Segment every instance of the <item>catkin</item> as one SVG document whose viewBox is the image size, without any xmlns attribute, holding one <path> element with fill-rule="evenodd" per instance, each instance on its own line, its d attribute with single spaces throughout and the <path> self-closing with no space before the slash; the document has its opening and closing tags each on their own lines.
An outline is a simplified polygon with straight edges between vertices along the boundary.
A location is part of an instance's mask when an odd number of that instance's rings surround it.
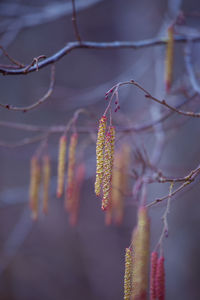
<svg viewBox="0 0 200 300">
<path fill-rule="evenodd" d="M 106 124 L 106 120 L 107 120 L 106 116 L 102 116 L 102 117 L 99 122 L 99 126 L 97 138 L 96 147 L 96 175 L 95 188 L 95 192 L 98 197 L 100 195 L 102 182 L 103 176 L 103 166 L 104 148 L 105 140 Z"/>
<path fill-rule="evenodd" d="M 132 250 L 130 248 L 126 248 L 125 259 L 125 267 L 124 284 L 124 300 L 130 300 L 131 292 L 131 287 L 132 281 L 131 283 L 132 277 L 132 265 L 133 261 L 132 254 Z"/>
<path fill-rule="evenodd" d="M 64 187 L 64 180 L 65 172 L 66 156 L 66 152 L 67 140 L 66 135 L 62 135 L 59 142 L 59 146 L 58 163 L 58 168 L 57 189 L 57 197 L 59 198 L 62 196 Z"/>
<path fill-rule="evenodd" d="M 152 252 L 151 257 L 151 262 L 150 279 L 150 300 L 156 300 L 156 274 L 157 264 L 158 256 L 157 252 Z"/>
<path fill-rule="evenodd" d="M 165 298 L 165 278 L 164 261 L 164 257 L 162 256 L 158 259 L 157 263 L 156 274 L 156 296 L 158 300 L 164 300 Z"/>
<path fill-rule="evenodd" d="M 144 207 L 140 207 L 138 213 L 138 221 L 137 226 L 134 232 L 132 240 L 132 245 L 134 253 L 133 273 L 132 280 L 132 287 L 131 300 L 135 300 L 140 299 L 147 300 L 148 274 L 149 252 L 150 227 L 149 219 L 147 213 L 147 209 Z"/>
<path fill-rule="evenodd" d="M 38 215 L 38 201 L 39 195 L 40 177 L 40 168 L 38 160 L 39 159 L 35 156 L 33 156 L 31 160 L 31 164 L 30 179 L 30 186 L 29 199 L 30 207 L 32 211 L 32 217 L 35 221 L 37 219 Z"/>
<path fill-rule="evenodd" d="M 43 213 L 45 213 L 46 214 L 48 210 L 48 202 L 49 194 L 50 176 L 51 170 L 50 163 L 50 159 L 48 155 L 45 155 L 43 158 L 43 200 L 42 207 Z"/>
<path fill-rule="evenodd" d="M 105 142 L 104 158 L 103 163 L 103 193 L 102 206 L 102 210 L 107 210 L 110 204 L 111 196 L 111 189 L 112 171 L 113 167 L 114 151 L 115 134 L 115 130 L 114 127 L 110 127 L 106 135 Z"/>
<path fill-rule="evenodd" d="M 68 158 L 68 163 L 67 180 L 66 195 L 65 202 L 65 206 L 68 211 L 70 210 L 73 202 L 73 197 L 74 183 L 75 165 L 75 155 L 78 138 L 78 134 L 77 133 L 73 133 L 71 136 L 70 140 Z"/>
<path fill-rule="evenodd" d="M 165 79 L 166 91 L 169 92 L 171 87 L 172 82 L 173 70 L 173 65 L 174 47 L 174 30 L 172 26 L 171 25 L 168 29 L 168 39 L 166 53 L 166 62 Z"/>
<path fill-rule="evenodd" d="M 73 200 L 72 200 L 70 213 L 69 220 L 70 225 L 75 226 L 77 223 L 78 219 L 78 215 L 80 199 L 80 194 L 83 183 L 83 182 L 85 175 L 85 165 L 86 164 L 82 163 L 78 166 L 75 179 L 75 187 L 73 191 Z"/>
</svg>

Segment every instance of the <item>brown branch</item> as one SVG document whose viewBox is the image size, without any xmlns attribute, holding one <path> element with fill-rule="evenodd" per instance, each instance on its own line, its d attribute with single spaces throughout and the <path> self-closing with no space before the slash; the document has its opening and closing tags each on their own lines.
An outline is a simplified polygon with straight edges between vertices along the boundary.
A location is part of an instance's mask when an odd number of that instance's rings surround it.
<svg viewBox="0 0 200 300">
<path fill-rule="evenodd" d="M 3 47 L 3 46 L 0 45 L 0 49 L 1 49 L 4 55 L 4 56 L 8 58 L 9 61 L 10 59 L 10 62 L 17 66 L 19 68 L 23 68 L 24 66 L 24 65 L 13 58 L 11 57 Z M 13 69 L 13 66 L 12 67 Z"/>
<path fill-rule="evenodd" d="M 36 102 L 28 106 L 21 107 L 9 105 L 10 104 L 4 104 L 0 103 L 0 107 L 2 107 L 9 110 L 15 111 L 19 111 L 26 112 L 31 110 L 37 107 L 46 101 L 50 96 L 52 94 L 55 82 L 55 67 L 56 66 L 52 65 L 51 70 L 51 75 L 50 84 L 48 89 L 46 93 Z M 37 64 L 36 62 L 36 66 L 37 68 Z"/>
<path fill-rule="evenodd" d="M 165 101 L 167 100 L 160 100 L 151 95 L 150 92 L 149 92 L 140 85 L 140 84 L 133 80 L 131 80 L 129 81 L 121 82 L 117 84 L 114 88 L 116 87 L 118 88 L 122 86 L 131 84 L 137 87 L 145 93 L 145 97 L 154 101 L 166 107 L 172 111 L 178 113 L 178 114 L 190 117 L 200 118 L 200 113 L 198 113 L 187 111 L 180 110 L 173 106 L 172 106 Z M 113 91 L 113 88 L 110 90 Z"/>
<path fill-rule="evenodd" d="M 156 38 L 139 41 L 125 41 L 103 42 L 92 42 L 88 41 L 80 42 L 78 41 L 74 42 L 70 42 L 65 46 L 56 52 L 56 53 L 40 62 L 39 62 L 37 66 L 35 65 L 29 68 L 28 72 L 25 71 L 27 67 L 16 69 L 14 68 L 12 69 L 4 67 L 0 67 L 0 72 L 4 75 L 14 75 L 27 74 L 38 70 L 56 62 L 72 51 L 76 49 L 94 49 L 98 50 L 113 49 L 137 49 L 150 47 L 155 46 L 164 45 L 168 42 L 166 37 L 164 38 Z M 175 42 L 180 43 L 186 43 L 189 39 L 194 42 L 200 42 L 200 36 L 190 37 L 179 35 L 177 35 L 174 39 Z"/>
<path fill-rule="evenodd" d="M 81 42 L 81 39 L 79 31 L 77 22 L 77 18 L 76 9 L 75 0 L 72 0 L 72 22 L 74 29 L 74 31 L 77 41 Z"/>
<path fill-rule="evenodd" d="M 184 179 L 185 182 L 183 183 L 175 190 L 170 194 L 170 197 L 172 197 L 182 190 L 187 186 L 193 182 L 199 174 L 200 172 L 200 166 L 198 166 L 198 167 L 190 172 Z M 169 194 L 161 198 L 159 198 L 153 201 L 149 204 L 148 203 L 147 207 L 151 207 L 152 206 L 169 198 Z M 171 182 L 176 182 L 176 180 L 175 180 Z"/>
</svg>

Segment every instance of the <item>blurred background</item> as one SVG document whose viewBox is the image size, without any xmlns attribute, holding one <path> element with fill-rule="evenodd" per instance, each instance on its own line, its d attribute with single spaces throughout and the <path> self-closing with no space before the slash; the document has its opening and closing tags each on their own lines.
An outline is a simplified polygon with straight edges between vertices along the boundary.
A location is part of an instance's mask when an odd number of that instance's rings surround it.
<svg viewBox="0 0 200 300">
<path fill-rule="evenodd" d="M 40 215 L 36 222 L 32 221 L 28 204 L 29 172 L 30 160 L 40 142 L 19 147 L 0 147 L 0 300 L 37 300 L 42 299 L 73 300 L 82 299 L 100 300 L 123 299 L 124 249 L 130 245 L 131 233 L 136 221 L 136 208 L 130 198 L 126 199 L 124 220 L 121 226 L 106 226 L 100 200 L 94 195 L 95 165 L 95 132 L 98 122 L 106 107 L 104 96 L 105 92 L 118 82 L 133 79 L 139 82 L 154 95 L 161 99 L 166 96 L 164 92 L 164 72 L 165 46 L 138 49 L 104 50 L 77 49 L 56 63 L 56 84 L 52 95 L 46 103 L 32 111 L 25 113 L 0 110 L 0 141 L 7 143 L 15 143 L 27 138 L 33 137 L 39 133 L 2 126 L 2 121 L 36 125 L 41 126 L 66 125 L 77 108 L 86 108 L 92 117 L 81 116 L 77 126 L 91 128 L 91 134 L 80 134 L 79 143 L 86 146 L 84 152 L 84 160 L 86 164 L 86 177 L 81 194 L 80 210 L 78 224 L 74 227 L 69 226 L 68 217 L 63 208 L 63 199 L 56 199 L 56 186 L 58 143 L 60 134 L 53 134 L 49 137 L 48 148 L 52 164 L 51 193 L 48 216 Z M 166 36 L 167 28 L 181 10 L 186 13 L 200 11 L 199 1 L 155 0 L 76 0 L 79 31 L 83 40 L 92 41 L 136 41 Z M 33 58 L 43 54 L 49 56 L 60 49 L 68 42 L 75 40 L 71 17 L 71 1 L 55 1 L 45 0 L 19 1 L 0 0 L 0 42 L 12 57 L 26 64 L 30 63 Z M 166 299 L 200 299 L 199 277 L 200 273 L 200 222 L 199 181 L 198 177 L 191 189 L 178 195 L 172 202 L 169 218 L 169 236 L 164 245 L 166 273 Z M 155 131 L 124 134 L 119 133 L 117 137 L 117 146 L 122 141 L 129 141 L 132 149 L 144 147 L 152 161 L 169 177 L 184 176 L 197 166 L 199 161 L 199 120 L 174 116 L 165 122 L 157 137 Z M 48 88 L 50 76 L 50 66 L 25 76 L 0 76 L 1 103 L 23 106 L 33 103 L 43 95 Z M 142 125 L 158 117 L 165 109 L 147 100 L 139 90 L 132 86 L 125 86 L 120 91 L 120 111 L 113 115 L 113 121 L 117 128 Z M 184 84 L 191 92 L 184 63 L 184 44 L 177 44 L 175 48 L 174 79 L 173 83 L 174 91 Z M 162 218 L 166 202 L 152 207 L 149 211 L 151 219 L 151 244 L 154 249 L 162 230 Z M 179 27 L 178 34 L 199 34 L 200 24 L 199 16 L 186 18 L 186 23 Z M 148 187 L 148 203 L 168 193 L 169 184 L 153 184 Z M 172 104 L 177 104 L 186 96 L 175 92 L 166 99 Z M 195 44 L 194 55 L 196 71 L 199 65 L 198 44 Z M 6 57 L 0 55 L 1 64 L 7 63 Z M 137 168 L 137 162 L 133 155 L 132 165 Z M 193 109 L 198 109 L 198 96 Z"/>
</svg>

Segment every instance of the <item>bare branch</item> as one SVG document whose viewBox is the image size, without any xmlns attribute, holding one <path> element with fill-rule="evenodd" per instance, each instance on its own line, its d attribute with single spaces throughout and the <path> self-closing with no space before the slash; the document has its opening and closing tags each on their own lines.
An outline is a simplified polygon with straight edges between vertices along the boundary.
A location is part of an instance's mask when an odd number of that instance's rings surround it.
<svg viewBox="0 0 200 300">
<path fill-rule="evenodd" d="M 14 111 L 19 111 L 26 112 L 31 110 L 37 107 L 46 101 L 50 96 L 52 94 L 55 82 L 55 67 L 53 64 L 51 70 L 51 75 L 50 84 L 48 89 L 44 96 L 42 97 L 36 102 L 35 103 L 28 106 L 21 107 L 9 105 L 10 104 L 4 104 L 0 103 L 0 106 L 6 109 Z M 36 59 L 36 68 L 38 64 L 38 63 Z"/>
<path fill-rule="evenodd" d="M 54 54 L 35 65 L 29 68 L 27 73 L 27 66 L 23 68 L 16 69 L 14 68 L 12 69 L 4 67 L 0 67 L 0 72 L 4 75 L 18 75 L 22 74 L 25 75 L 31 72 L 33 72 L 45 67 L 50 64 L 52 64 L 56 62 L 72 51 L 76 49 L 94 49 L 98 50 L 113 49 L 137 49 L 150 47 L 154 46 L 165 45 L 167 42 L 167 38 L 155 38 L 139 41 L 125 41 L 103 42 L 91 42 L 87 41 L 83 42 L 71 42 L 69 43 Z M 176 36 L 173 41 L 180 43 L 184 43 L 188 41 L 189 37 L 181 36 Z M 194 42 L 200 42 L 200 36 L 199 36 L 190 37 L 190 40 Z"/>
</svg>

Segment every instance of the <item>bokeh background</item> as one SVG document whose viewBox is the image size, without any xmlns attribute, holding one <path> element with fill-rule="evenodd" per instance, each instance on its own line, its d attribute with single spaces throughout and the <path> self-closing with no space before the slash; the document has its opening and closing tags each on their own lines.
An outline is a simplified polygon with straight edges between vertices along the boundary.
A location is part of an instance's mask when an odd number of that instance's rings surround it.
<svg viewBox="0 0 200 300">
<path fill-rule="evenodd" d="M 164 96 L 163 70 L 164 66 L 165 46 L 161 46 L 131 50 L 93 50 L 77 49 L 56 63 L 56 84 L 53 94 L 45 104 L 25 114 L 0 109 L 0 120 L 45 126 L 64 125 L 68 122 L 77 108 L 84 107 L 92 114 L 91 118 L 84 116 L 80 118 L 78 125 L 91 128 L 92 134 L 81 134 L 80 144 L 88 144 L 84 152 L 87 171 L 82 193 L 79 219 L 76 227 L 70 227 L 68 217 L 63 208 L 63 199 L 56 199 L 57 158 L 59 134 L 50 135 L 48 147 L 52 163 L 51 195 L 48 216 L 40 215 L 37 222 L 32 221 L 28 204 L 29 168 L 31 158 L 39 143 L 14 148 L 0 147 L 0 300 L 37 300 L 41 299 L 74 300 L 80 299 L 95 300 L 123 300 L 124 250 L 130 243 L 131 233 L 136 221 L 136 209 L 130 199 L 126 199 L 124 220 L 121 226 L 106 227 L 100 201 L 96 197 L 93 190 L 95 175 L 95 131 L 98 121 L 105 109 L 104 93 L 114 84 L 120 81 L 134 79 L 141 83 L 148 90 L 160 98 Z M 152 38 L 156 36 L 166 36 L 166 28 L 175 17 L 180 9 L 186 12 L 200 11 L 199 1 L 122 0 L 77 0 L 78 25 L 82 39 L 90 41 L 141 40 Z M 10 55 L 26 64 L 30 63 L 32 58 L 44 54 L 49 56 L 69 42 L 75 40 L 71 18 L 71 1 L 52 1 L 48 0 L 18 1 L 0 0 L 0 44 L 5 46 Z M 166 299 L 200 299 L 199 279 L 200 275 L 200 225 L 199 178 L 189 191 L 182 193 L 172 201 L 169 219 L 169 236 L 165 243 L 164 251 L 166 260 Z M 182 126 L 174 125 L 177 117 L 168 119 L 165 132 L 167 142 L 162 150 L 158 167 L 165 171 L 166 175 L 183 176 L 199 164 L 199 120 L 180 118 Z M 39 71 L 23 76 L 1 76 L 0 85 L 2 103 L 24 106 L 32 103 L 44 94 L 48 87 L 50 74 L 50 66 Z M 142 125 L 152 117 L 152 111 L 158 114 L 157 105 L 147 101 L 142 93 L 135 88 L 126 86 L 120 92 L 120 112 L 114 115 L 114 122 L 117 126 Z M 144 146 L 151 158 L 156 146 L 154 132 L 133 134 L 124 137 L 130 141 L 132 149 Z M 161 217 L 165 208 L 165 203 L 150 208 L 152 239 L 152 250 L 159 238 L 162 228 Z M 15 143 L 24 138 L 33 136 L 37 133 L 5 127 L 0 123 L 0 140 L 9 143 Z M 175 62 L 174 87 L 186 78 L 183 55 L 184 51 L 183 45 L 176 45 L 175 54 Z M 168 193 L 169 185 L 153 184 L 148 187 L 148 198 L 149 202 Z M 200 21 L 198 17 L 189 18 L 180 29 L 185 33 L 199 33 Z M 173 103 L 177 103 L 183 95 L 174 95 L 167 99 Z M 195 55 L 195 66 L 198 66 L 199 55 Z M 5 57 L 1 56 L 1 63 L 7 63 Z M 197 99 L 195 108 L 199 108 Z"/>
</svg>

